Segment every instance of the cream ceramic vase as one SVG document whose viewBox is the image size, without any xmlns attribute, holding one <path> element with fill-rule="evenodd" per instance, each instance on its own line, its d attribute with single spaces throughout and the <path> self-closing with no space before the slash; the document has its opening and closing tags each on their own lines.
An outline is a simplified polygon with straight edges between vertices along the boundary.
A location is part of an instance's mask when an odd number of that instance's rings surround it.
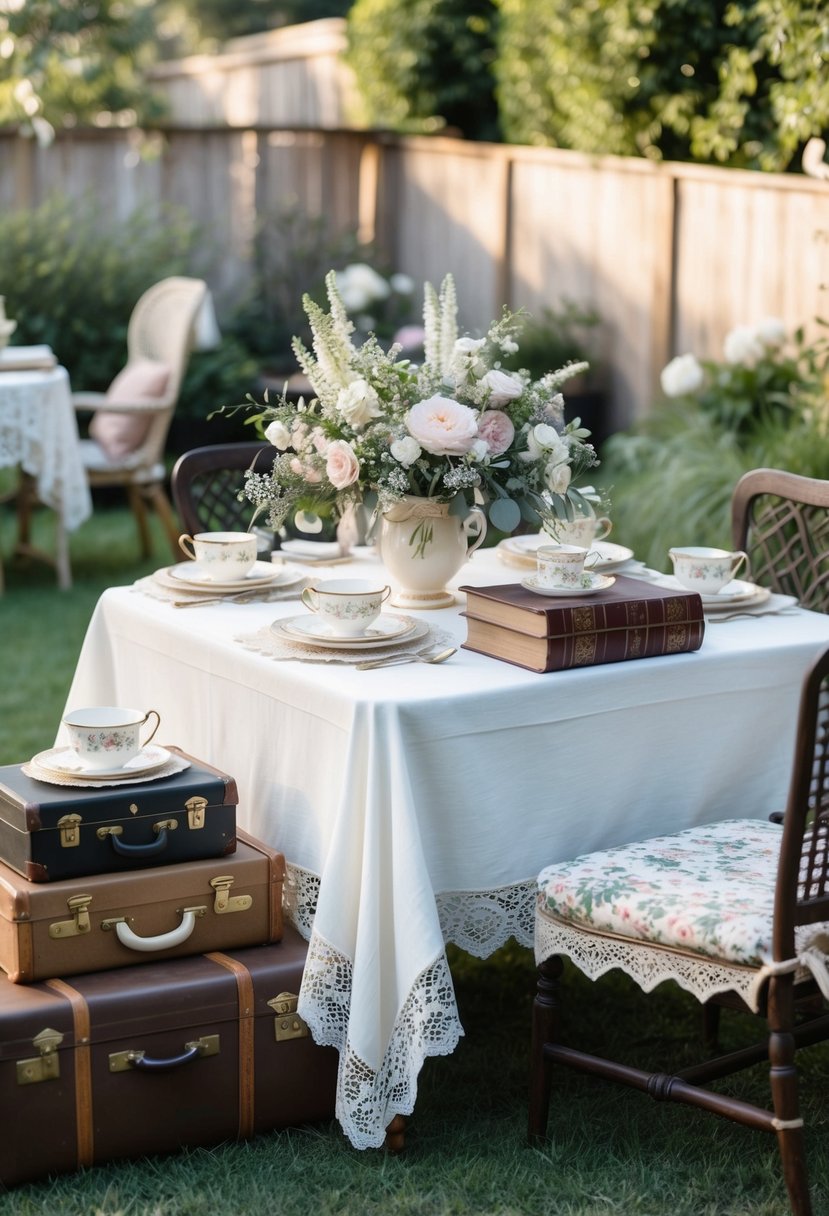
<svg viewBox="0 0 829 1216">
<path fill-rule="evenodd" d="M 379 540 L 380 554 L 394 588 L 390 604 L 407 609 L 434 609 L 455 605 L 455 596 L 445 586 L 459 570 L 469 556 L 483 542 L 487 527 L 485 513 L 478 507 L 471 508 L 463 518 L 450 514 L 450 504 L 431 499 L 407 496 L 382 516 Z"/>
</svg>

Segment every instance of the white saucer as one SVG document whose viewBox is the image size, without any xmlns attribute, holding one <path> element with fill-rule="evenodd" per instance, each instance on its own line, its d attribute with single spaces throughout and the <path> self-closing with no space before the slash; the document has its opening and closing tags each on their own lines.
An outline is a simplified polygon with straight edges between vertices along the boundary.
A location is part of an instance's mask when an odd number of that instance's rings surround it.
<svg viewBox="0 0 829 1216">
<path fill-rule="evenodd" d="M 412 632 L 414 625 L 414 619 L 408 617 L 391 614 L 381 614 L 361 635 L 345 637 L 334 633 L 326 622 L 314 616 L 306 616 L 289 618 L 282 623 L 285 630 L 303 641 L 329 641 L 346 642 L 351 645 L 361 645 L 380 640 L 386 641 L 397 640 Z"/>
<path fill-rule="evenodd" d="M 73 749 L 66 747 L 49 749 L 38 754 L 32 758 L 32 763 L 47 771 L 63 776 L 81 777 L 87 781 L 111 781 L 116 779 L 126 781 L 148 774 L 168 763 L 171 758 L 171 753 L 160 745 L 149 744 L 124 765 L 106 769 L 92 769 L 85 767 Z"/>
<path fill-rule="evenodd" d="M 516 564 L 529 568 L 535 568 L 535 556 L 539 547 L 546 544 L 556 544 L 555 540 L 545 532 L 505 538 L 497 547 L 500 556 L 517 560 Z M 589 550 L 600 555 L 593 568 L 597 572 L 606 572 L 616 569 L 633 558 L 634 554 L 632 549 L 605 540 L 598 540 L 591 543 Z"/>
<path fill-rule="evenodd" d="M 735 606 L 756 605 L 765 602 L 771 594 L 770 590 L 748 581 L 732 580 L 716 593 L 699 593 L 705 611 L 727 610 Z M 665 576 L 663 584 L 679 590 L 690 591 L 673 576 Z"/>
<path fill-rule="evenodd" d="M 167 573 L 184 587 L 193 588 L 203 591 L 232 591 L 267 585 L 278 585 L 298 580 L 301 576 L 269 562 L 257 561 L 245 577 L 238 579 L 227 579 L 219 580 L 206 577 L 200 570 L 197 563 L 191 561 L 177 564 L 168 568 Z"/>
<path fill-rule="evenodd" d="M 394 618 L 405 623 L 405 628 L 393 635 L 378 633 L 373 636 L 366 635 L 356 638 L 336 637 L 330 634 L 314 634 L 307 630 L 303 630 L 299 623 L 308 623 L 308 617 L 295 617 L 277 620 L 271 623 L 270 629 L 281 641 L 294 645 L 301 645 L 332 649 L 358 650 L 388 647 L 390 643 L 411 642 L 426 635 L 429 627 L 427 622 L 404 617 Z"/>
<path fill-rule="evenodd" d="M 559 588 L 551 587 L 539 583 L 537 575 L 529 575 L 521 580 L 521 585 L 526 589 L 536 594 L 546 597 L 559 597 L 578 598 L 608 589 L 615 583 L 615 577 L 590 573 L 584 573 L 582 586 L 578 588 L 563 587 Z"/>
</svg>

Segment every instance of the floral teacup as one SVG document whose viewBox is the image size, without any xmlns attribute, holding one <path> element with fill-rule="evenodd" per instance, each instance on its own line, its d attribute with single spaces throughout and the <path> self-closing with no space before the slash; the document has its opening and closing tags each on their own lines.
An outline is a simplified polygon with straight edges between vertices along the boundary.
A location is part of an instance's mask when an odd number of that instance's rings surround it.
<svg viewBox="0 0 829 1216">
<path fill-rule="evenodd" d="M 592 514 L 575 517 L 571 520 L 559 520 L 545 525 L 545 529 L 558 544 L 589 548 L 594 541 L 603 539 L 608 536 L 612 528 L 612 523 L 608 517 L 598 517 Z"/>
<path fill-rule="evenodd" d="M 125 765 L 147 745 L 155 734 L 161 721 L 156 710 L 143 711 L 135 709 L 114 707 L 90 707 L 71 711 L 64 716 L 63 721 L 72 748 L 76 753 L 84 769 L 91 771 L 116 769 Z M 140 737 L 140 729 L 151 717 L 155 717 L 155 724 L 147 737 L 142 741 Z"/>
<path fill-rule="evenodd" d="M 196 560 L 201 578 L 209 582 L 221 582 L 234 581 L 244 578 L 255 565 L 257 554 L 257 537 L 255 533 L 223 531 L 196 533 L 193 537 L 185 533 L 179 537 L 179 546 L 186 555 Z"/>
<path fill-rule="evenodd" d="M 705 547 L 670 548 L 669 555 L 673 561 L 675 575 L 678 581 L 687 589 L 704 594 L 716 594 L 733 579 L 741 568 L 747 561 L 747 555 L 741 551 L 731 552 L 716 548 Z"/>
<path fill-rule="evenodd" d="M 358 637 L 363 635 L 380 614 L 382 604 L 392 592 L 389 586 L 358 579 L 334 579 L 305 588 L 301 597 L 303 604 L 318 616 L 335 637 Z"/>
<path fill-rule="evenodd" d="M 540 547 L 537 551 L 537 580 L 539 585 L 557 589 L 573 588 L 578 589 L 582 587 L 585 570 L 590 568 L 599 558 L 599 554 L 580 546 L 561 544 Z"/>
</svg>

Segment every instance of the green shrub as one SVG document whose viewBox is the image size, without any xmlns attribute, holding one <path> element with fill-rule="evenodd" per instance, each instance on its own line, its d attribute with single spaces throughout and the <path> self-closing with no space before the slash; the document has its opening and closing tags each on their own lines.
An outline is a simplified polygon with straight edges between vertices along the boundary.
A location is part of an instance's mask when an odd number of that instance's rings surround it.
<svg viewBox="0 0 829 1216">
<path fill-rule="evenodd" d="M 366 109 L 366 118 L 372 125 L 410 133 L 426 133 L 454 127 L 470 139 L 497 139 L 498 131 L 492 64 L 494 57 L 494 25 L 497 14 L 494 0 L 356 0 L 347 17 L 349 47 L 346 58 L 354 70 Z"/>
<path fill-rule="evenodd" d="M 672 361 L 663 372 L 663 382 L 669 394 L 639 426 L 609 438 L 603 448 L 602 483 L 611 486 L 615 540 L 634 549 L 639 558 L 660 569 L 668 568 L 667 550 L 674 545 L 702 544 L 730 547 L 730 500 L 736 482 L 743 473 L 755 467 L 776 467 L 823 479 L 829 479 L 829 349 L 823 338 L 807 343 L 799 329 L 788 343 L 776 340 L 774 325 L 766 321 L 756 328 L 739 326 L 726 338 L 726 351 L 743 359 L 697 361 L 687 355 Z M 758 342 L 763 331 L 769 340 Z"/>
<path fill-rule="evenodd" d="M 504 138 L 514 143 L 559 146 L 588 152 L 716 162 L 737 166 L 779 170 L 787 167 L 806 139 L 829 126 L 829 54 L 822 0 L 745 0 L 713 5 L 704 0 L 551 0 L 543 6 L 528 0 L 502 0 L 495 71 Z"/>
</svg>

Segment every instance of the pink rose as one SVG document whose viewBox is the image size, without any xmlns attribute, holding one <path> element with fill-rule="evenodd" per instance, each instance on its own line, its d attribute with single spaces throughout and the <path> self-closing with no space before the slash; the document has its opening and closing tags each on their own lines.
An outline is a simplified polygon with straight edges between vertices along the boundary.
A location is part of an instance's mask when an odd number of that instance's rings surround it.
<svg viewBox="0 0 829 1216">
<path fill-rule="evenodd" d="M 360 469 L 359 462 L 352 448 L 345 440 L 334 440 L 328 447 L 326 457 L 326 473 L 331 484 L 338 490 L 344 489 L 358 480 Z"/>
<path fill-rule="evenodd" d="M 315 427 L 310 434 L 310 438 L 316 451 L 321 455 L 326 455 L 330 442 L 325 435 L 321 428 Z"/>
<path fill-rule="evenodd" d="M 290 463 L 290 468 L 297 476 L 301 476 L 308 484 L 319 484 L 322 479 L 321 473 L 311 465 L 302 461 L 299 457 L 294 457 Z"/>
<path fill-rule="evenodd" d="M 485 440 L 490 456 L 499 456 L 507 450 L 514 439 L 515 429 L 511 420 L 502 410 L 486 410 L 480 417 L 478 421 L 478 436 Z"/>
<path fill-rule="evenodd" d="M 477 437 L 477 421 L 475 411 L 451 398 L 435 395 L 414 405 L 410 410 L 405 420 L 408 431 L 426 452 L 436 455 L 462 455 L 469 451 Z"/>
</svg>

